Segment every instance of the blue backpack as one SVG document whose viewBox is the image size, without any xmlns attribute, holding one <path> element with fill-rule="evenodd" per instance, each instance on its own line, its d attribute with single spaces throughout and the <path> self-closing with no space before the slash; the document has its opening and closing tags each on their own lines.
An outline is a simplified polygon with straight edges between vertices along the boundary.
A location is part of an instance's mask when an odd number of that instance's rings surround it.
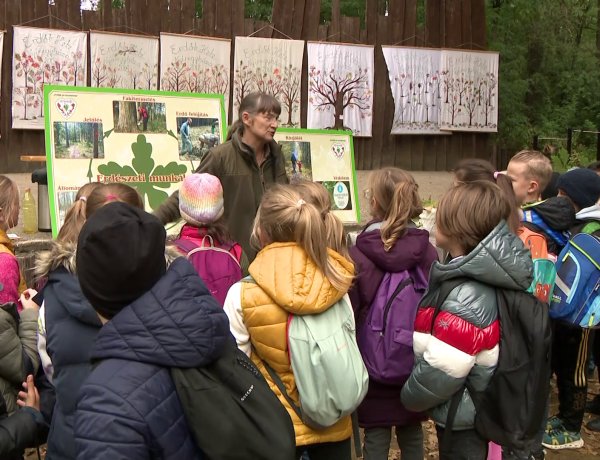
<svg viewBox="0 0 600 460">
<path fill-rule="evenodd" d="M 427 274 L 422 270 L 404 271 L 396 273 L 385 273 L 364 322 L 358 326 L 357 340 L 364 362 L 370 377 L 375 381 L 390 385 L 403 385 L 411 373 L 414 362 L 413 341 L 414 323 L 418 305 L 425 291 L 427 284 Z"/>
<path fill-rule="evenodd" d="M 586 225 L 580 233 L 571 238 L 560 254 L 556 263 L 557 275 L 549 312 L 552 318 L 559 319 L 584 328 L 594 328 L 600 325 L 600 239 L 590 234 L 600 229 L 600 223 L 593 222 Z"/>
</svg>

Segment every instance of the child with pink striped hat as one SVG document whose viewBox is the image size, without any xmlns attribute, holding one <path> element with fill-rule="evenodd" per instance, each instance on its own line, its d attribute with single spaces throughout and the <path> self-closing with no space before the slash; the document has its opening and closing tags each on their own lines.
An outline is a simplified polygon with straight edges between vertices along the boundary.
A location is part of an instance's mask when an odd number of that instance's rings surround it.
<svg viewBox="0 0 600 460">
<path fill-rule="evenodd" d="M 179 207 L 181 216 L 186 222 L 182 229 L 178 239 L 173 242 L 180 252 L 186 255 L 188 259 L 194 266 L 212 294 L 222 305 L 229 287 L 242 278 L 242 274 L 247 272 L 248 261 L 240 245 L 232 240 L 225 223 L 224 214 L 223 188 L 218 178 L 210 174 L 204 173 L 194 173 L 185 178 L 179 190 Z"/>
</svg>

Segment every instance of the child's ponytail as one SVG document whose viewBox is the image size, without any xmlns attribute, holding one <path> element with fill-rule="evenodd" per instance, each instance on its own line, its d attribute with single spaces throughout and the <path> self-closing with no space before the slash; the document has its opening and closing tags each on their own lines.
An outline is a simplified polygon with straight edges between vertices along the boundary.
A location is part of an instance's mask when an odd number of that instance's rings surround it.
<svg viewBox="0 0 600 460">
<path fill-rule="evenodd" d="M 341 291 L 347 290 L 352 280 L 337 268 L 328 254 L 327 232 L 323 218 L 319 210 L 314 205 L 307 203 L 293 187 L 288 185 L 275 185 L 265 192 L 260 208 L 255 221 L 252 239 L 255 243 L 259 240 L 271 242 L 294 242 L 304 249 L 308 256 L 325 275 L 334 287 Z"/>
<path fill-rule="evenodd" d="M 418 186 L 414 180 L 400 181 L 396 186 L 392 200 L 381 226 L 381 237 L 384 244 L 384 249 L 386 252 L 390 250 L 398 239 L 403 236 L 411 219 L 418 217 L 422 211 L 421 201 L 418 192 Z"/>
<path fill-rule="evenodd" d="M 101 185 L 97 182 L 94 182 L 83 185 L 78 191 L 74 202 L 69 209 L 66 214 L 64 222 L 57 236 L 57 241 L 65 243 L 68 242 L 72 242 L 76 243 L 78 238 L 79 233 L 86 219 L 86 207 L 87 199 L 94 189 Z"/>
</svg>

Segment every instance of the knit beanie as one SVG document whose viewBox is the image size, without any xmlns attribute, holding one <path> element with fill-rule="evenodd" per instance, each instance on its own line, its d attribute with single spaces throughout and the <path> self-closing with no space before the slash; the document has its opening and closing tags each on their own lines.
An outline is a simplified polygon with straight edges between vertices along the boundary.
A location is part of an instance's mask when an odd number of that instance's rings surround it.
<svg viewBox="0 0 600 460">
<path fill-rule="evenodd" d="M 85 222 L 79 235 L 76 257 L 77 274 L 82 291 L 95 310 L 105 318 L 110 319 L 135 300 L 151 289 L 166 272 L 165 247 L 166 233 L 164 227 L 156 217 L 142 210 L 122 202 L 111 202 L 100 208 Z"/>
<path fill-rule="evenodd" d="M 557 188 L 570 198 L 581 210 L 594 205 L 600 197 L 600 177 L 593 170 L 585 168 L 578 168 L 569 171 L 559 177 L 557 184 Z"/>
<path fill-rule="evenodd" d="M 224 214 L 223 193 L 222 186 L 219 179 L 211 174 L 203 173 L 196 173 L 188 176 L 184 179 L 179 191 L 179 207 L 181 216 L 185 221 L 194 226 L 204 226 L 215 222 Z"/>
</svg>

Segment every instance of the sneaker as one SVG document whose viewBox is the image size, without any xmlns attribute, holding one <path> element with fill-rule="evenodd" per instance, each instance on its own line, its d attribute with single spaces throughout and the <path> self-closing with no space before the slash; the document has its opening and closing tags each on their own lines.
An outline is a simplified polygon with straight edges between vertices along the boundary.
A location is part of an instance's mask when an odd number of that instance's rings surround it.
<svg viewBox="0 0 600 460">
<path fill-rule="evenodd" d="M 553 450 L 564 449 L 575 449 L 583 447 L 584 442 L 581 436 L 580 432 L 574 432 L 568 431 L 561 426 L 560 428 L 544 433 L 542 444 L 545 447 Z"/>
<path fill-rule="evenodd" d="M 556 415 L 553 415 L 547 419 L 546 430 L 547 433 L 555 430 L 562 427 L 563 423 L 561 419 Z"/>
</svg>

